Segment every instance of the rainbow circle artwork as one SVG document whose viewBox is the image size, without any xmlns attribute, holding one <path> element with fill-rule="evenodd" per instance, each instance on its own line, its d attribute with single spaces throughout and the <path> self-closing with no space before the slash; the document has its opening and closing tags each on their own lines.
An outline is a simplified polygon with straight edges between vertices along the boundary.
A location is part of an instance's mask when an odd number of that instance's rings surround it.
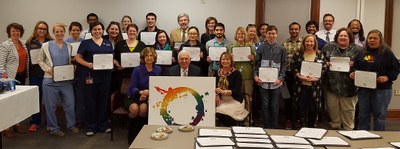
<svg viewBox="0 0 400 149">
<path fill-rule="evenodd" d="M 196 126 L 201 120 L 202 122 L 204 115 L 205 117 L 205 112 L 206 112 L 203 100 L 204 100 L 204 96 L 208 96 L 209 95 L 207 92 L 203 95 L 201 95 L 196 91 L 193 89 L 188 87 L 184 87 L 168 88 L 168 90 L 165 90 L 158 87 L 154 87 L 160 94 L 165 95 L 163 99 L 155 105 L 152 107 L 158 107 L 160 110 L 160 114 L 165 122 L 169 125 L 188 125 L 186 124 L 179 124 L 174 121 L 174 116 L 170 115 L 170 111 L 168 109 L 168 105 L 172 102 L 176 101 L 178 99 L 193 99 L 191 98 L 184 98 L 186 97 L 193 96 L 197 103 L 196 107 L 195 105 L 195 110 L 197 110 L 197 115 L 191 117 L 191 121 L 189 124 L 193 126 Z"/>
</svg>

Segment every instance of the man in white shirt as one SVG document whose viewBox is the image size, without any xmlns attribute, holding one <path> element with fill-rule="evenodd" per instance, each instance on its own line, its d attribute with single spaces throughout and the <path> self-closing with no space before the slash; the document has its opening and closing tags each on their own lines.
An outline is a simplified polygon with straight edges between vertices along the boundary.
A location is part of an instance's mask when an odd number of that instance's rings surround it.
<svg viewBox="0 0 400 149">
<path fill-rule="evenodd" d="M 316 35 L 320 38 L 327 42 L 328 43 L 334 41 L 334 37 L 336 33 L 336 31 L 333 27 L 335 19 L 333 15 L 328 13 L 323 16 L 323 23 L 324 29 L 317 32 Z"/>
<path fill-rule="evenodd" d="M 87 22 L 90 27 L 90 25 L 91 23 L 96 22 L 98 21 L 98 17 L 95 13 L 91 13 L 87 15 Z M 89 29 L 85 29 L 87 30 L 82 31 L 80 35 L 81 38 L 85 38 L 85 39 L 88 37 L 85 37 L 87 33 L 88 34 L 89 33 L 90 35 L 90 33 Z"/>
</svg>

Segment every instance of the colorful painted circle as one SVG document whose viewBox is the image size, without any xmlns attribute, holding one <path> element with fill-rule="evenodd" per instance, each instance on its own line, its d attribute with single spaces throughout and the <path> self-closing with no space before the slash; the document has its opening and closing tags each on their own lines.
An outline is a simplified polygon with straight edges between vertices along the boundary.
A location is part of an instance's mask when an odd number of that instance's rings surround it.
<svg viewBox="0 0 400 149">
<path fill-rule="evenodd" d="M 165 122 L 169 125 L 187 125 L 185 124 L 179 124 L 175 122 L 173 117 L 169 114 L 168 110 L 168 106 L 170 102 L 174 101 L 176 99 L 180 98 L 179 95 L 183 94 L 181 93 L 189 92 L 194 97 L 197 102 L 197 104 L 195 108 L 197 111 L 197 115 L 194 117 L 192 117 L 192 122 L 188 123 L 191 125 L 195 126 L 201 121 L 205 114 L 203 99 L 205 97 L 201 95 L 194 90 L 190 88 L 186 87 L 178 87 L 168 91 L 163 100 L 160 110 L 160 114 L 163 118 Z"/>
</svg>

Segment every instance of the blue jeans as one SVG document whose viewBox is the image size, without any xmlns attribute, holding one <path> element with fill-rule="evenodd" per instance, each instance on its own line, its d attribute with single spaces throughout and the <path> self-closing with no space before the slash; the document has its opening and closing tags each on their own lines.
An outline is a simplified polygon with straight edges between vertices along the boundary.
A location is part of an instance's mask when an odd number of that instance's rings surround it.
<svg viewBox="0 0 400 149">
<path fill-rule="evenodd" d="M 383 90 L 377 90 L 371 89 L 361 88 L 358 93 L 358 103 L 359 107 L 358 120 L 358 129 L 363 130 L 370 130 L 370 125 L 371 113 L 372 113 L 374 120 L 374 130 L 377 131 L 384 131 L 385 129 L 386 113 L 387 115 L 388 106 L 390 102 L 392 94 L 392 90 L 391 89 Z"/>
<path fill-rule="evenodd" d="M 43 76 L 39 77 L 38 77 L 33 76 L 29 77 L 29 84 L 32 85 L 37 85 L 39 88 L 39 107 L 41 107 L 42 103 L 42 88 Z M 41 114 L 40 109 L 42 108 L 39 108 L 39 113 L 34 114 L 31 116 L 31 120 L 30 123 L 33 124 L 40 125 L 41 121 Z"/>
<path fill-rule="evenodd" d="M 60 128 L 57 123 L 56 111 L 58 98 L 60 97 L 65 113 L 67 125 L 67 129 L 71 129 L 75 124 L 75 113 L 74 109 L 75 105 L 74 93 L 73 91 L 72 84 L 64 86 L 54 86 L 46 84 L 43 84 L 43 101 L 45 106 L 46 112 L 46 117 L 47 127 L 50 131 L 51 134 L 56 132 L 60 130 Z"/>
<path fill-rule="evenodd" d="M 280 89 L 279 88 L 275 89 L 265 89 L 261 87 L 259 87 L 260 89 L 260 96 L 262 105 L 262 109 L 264 117 L 264 128 L 277 128 L 278 126 L 279 105 L 280 91 Z"/>
</svg>

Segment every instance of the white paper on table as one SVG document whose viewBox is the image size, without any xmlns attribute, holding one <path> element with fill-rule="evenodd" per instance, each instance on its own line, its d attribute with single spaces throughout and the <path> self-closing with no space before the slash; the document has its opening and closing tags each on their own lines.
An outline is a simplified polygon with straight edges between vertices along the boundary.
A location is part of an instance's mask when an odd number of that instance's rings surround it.
<svg viewBox="0 0 400 149">
<path fill-rule="evenodd" d="M 400 148 L 400 142 L 389 142 L 390 144 L 398 148 Z"/>
<path fill-rule="evenodd" d="M 54 66 L 53 69 L 53 79 L 55 82 L 64 81 L 73 80 L 74 78 L 74 66 L 72 65 L 64 65 L 60 66 Z"/>
<path fill-rule="evenodd" d="M 351 139 L 355 139 L 353 140 L 360 139 L 376 139 L 381 138 L 381 136 L 374 134 L 365 130 L 356 130 L 352 131 L 339 131 L 337 132 Z"/>
<path fill-rule="evenodd" d="M 263 138 L 266 139 L 270 137 L 268 135 L 264 135 L 252 134 L 234 134 L 236 138 Z"/>
<path fill-rule="evenodd" d="M 232 133 L 231 130 L 227 129 L 199 129 L 199 136 L 208 136 L 223 137 L 232 137 Z"/>
<path fill-rule="evenodd" d="M 134 52 L 130 53 L 121 53 L 121 66 L 124 68 L 130 68 L 135 67 L 139 65 L 140 65 L 140 53 Z"/>
<path fill-rule="evenodd" d="M 275 82 L 278 78 L 278 74 L 279 70 L 278 68 L 266 67 L 260 67 L 259 70 L 259 78 L 260 78 L 262 82 L 266 82 L 271 83 Z"/>
<path fill-rule="evenodd" d="M 327 132 L 327 130 L 326 129 L 318 128 L 308 128 L 304 127 L 300 129 L 294 136 L 304 138 L 320 139 L 324 138 L 323 137 Z"/>
<path fill-rule="evenodd" d="M 223 137 L 222 137 L 197 137 L 196 139 L 197 143 L 201 146 L 232 146 L 236 144 L 229 138 Z"/>
<path fill-rule="evenodd" d="M 330 71 L 347 72 L 351 71 L 350 70 L 350 64 L 349 66 L 350 58 L 348 57 L 330 57 L 330 63 L 331 65 L 329 67 Z"/>
<path fill-rule="evenodd" d="M 376 88 L 376 85 L 377 73 L 373 72 L 363 71 L 356 70 L 358 71 L 355 71 L 355 82 L 354 80 L 355 86 L 360 87 L 374 89 Z"/>
<path fill-rule="evenodd" d="M 227 48 L 225 47 L 209 47 L 209 55 L 212 61 L 219 61 L 220 59 L 220 57 L 222 53 L 227 51 Z"/>
<path fill-rule="evenodd" d="M 113 69 L 113 55 L 111 54 L 97 54 L 93 55 L 93 69 L 96 70 L 106 70 Z"/>
<path fill-rule="evenodd" d="M 236 135 L 236 133 L 245 134 L 266 134 L 265 130 L 263 128 L 259 127 L 246 127 L 234 126 L 233 125 L 232 130 Z"/>
<path fill-rule="evenodd" d="M 175 42 L 174 44 L 174 48 L 177 49 L 179 49 L 184 42 Z"/>
<path fill-rule="evenodd" d="M 88 33 L 85 33 L 84 39 L 91 39 L 92 38 L 92 34 L 90 32 L 86 32 Z"/>
<path fill-rule="evenodd" d="M 310 145 L 306 145 L 292 144 L 274 144 L 278 147 L 276 148 L 292 149 L 314 149 L 314 147 Z"/>
<path fill-rule="evenodd" d="M 141 38 L 140 40 L 146 44 L 144 45 L 153 45 L 155 44 L 155 40 L 156 34 L 158 32 L 141 32 L 140 38 Z"/>
<path fill-rule="evenodd" d="M 73 42 L 75 43 L 70 43 L 72 46 L 71 56 L 75 56 L 76 55 L 81 42 Z"/>
<path fill-rule="evenodd" d="M 198 143 L 196 141 L 195 144 L 195 149 L 233 149 L 233 146 L 218 146 L 214 147 L 216 146 L 204 147 L 200 147 Z"/>
<path fill-rule="evenodd" d="M 311 62 L 303 61 L 301 65 L 300 75 L 301 74 L 303 76 L 308 76 L 320 78 L 321 77 L 322 69 L 322 65 L 321 63 Z"/>
<path fill-rule="evenodd" d="M 38 64 L 38 58 L 40 50 L 41 49 L 33 49 L 29 51 L 31 63 L 34 64 Z"/>
<path fill-rule="evenodd" d="M 200 61 L 200 47 L 183 47 L 183 50 L 185 50 L 189 52 L 191 57 L 191 61 Z"/>
<path fill-rule="evenodd" d="M 311 143 L 312 145 L 321 146 L 349 146 L 350 144 L 339 137 L 324 137 L 320 140 L 316 139 L 308 139 Z"/>
<path fill-rule="evenodd" d="M 156 64 L 161 65 L 171 65 L 172 63 L 172 51 L 162 50 L 156 50 L 157 56 L 157 60 Z"/>
<path fill-rule="evenodd" d="M 269 144 L 255 143 L 245 143 L 237 142 L 236 145 L 241 148 L 272 148 L 270 149 L 274 148 L 273 144 Z"/>
<path fill-rule="evenodd" d="M 233 47 L 232 50 L 233 57 L 233 61 L 237 62 L 244 61 L 249 61 L 251 60 L 247 57 L 250 55 L 251 55 L 251 48 L 249 47 Z"/>
<path fill-rule="evenodd" d="M 367 147 L 364 147 L 360 149 L 395 149 L 397 148 L 389 147 L 370 147 L 372 148 Z"/>
<path fill-rule="evenodd" d="M 271 135 L 270 138 L 276 143 L 293 144 L 310 144 L 306 139 L 294 136 L 290 136 L 276 135 Z"/>
<path fill-rule="evenodd" d="M 127 33 L 122 33 L 123 38 L 124 40 L 128 39 L 128 37 Z"/>
<path fill-rule="evenodd" d="M 240 142 L 253 143 L 271 143 L 271 140 L 267 139 L 255 138 L 235 138 L 236 142 Z"/>
</svg>

